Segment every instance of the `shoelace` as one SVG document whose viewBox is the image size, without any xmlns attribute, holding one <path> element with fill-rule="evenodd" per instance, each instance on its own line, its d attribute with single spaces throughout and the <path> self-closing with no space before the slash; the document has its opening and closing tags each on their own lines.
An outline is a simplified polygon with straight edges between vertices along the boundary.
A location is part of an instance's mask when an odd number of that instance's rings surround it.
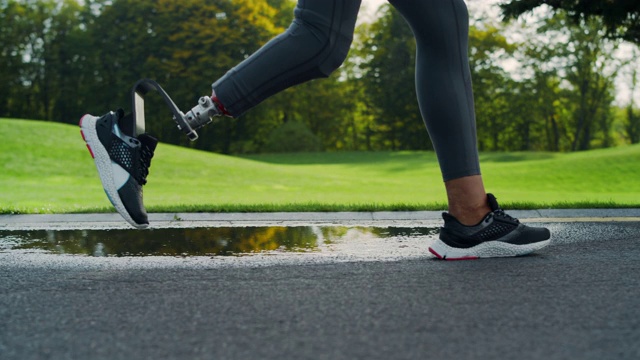
<svg viewBox="0 0 640 360">
<path fill-rule="evenodd" d="M 151 161 L 154 155 L 154 151 L 146 144 L 142 144 L 141 148 L 140 161 L 141 163 L 139 169 L 139 178 L 141 185 L 145 185 L 147 182 L 146 178 L 149 173 L 149 169 Z"/>
<path fill-rule="evenodd" d="M 514 222 L 519 223 L 519 220 L 505 213 L 504 210 L 503 210 L 499 208 L 499 209 L 493 211 L 494 215 L 494 216 L 501 217 L 507 220 L 513 221 Z"/>
</svg>

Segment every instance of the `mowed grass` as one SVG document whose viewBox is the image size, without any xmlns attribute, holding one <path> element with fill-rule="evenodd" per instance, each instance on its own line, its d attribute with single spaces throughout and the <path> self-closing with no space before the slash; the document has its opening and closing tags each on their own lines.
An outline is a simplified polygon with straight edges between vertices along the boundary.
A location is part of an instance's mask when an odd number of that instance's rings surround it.
<svg viewBox="0 0 640 360">
<path fill-rule="evenodd" d="M 174 211 L 343 211 L 444 209 L 446 197 L 436 158 L 432 152 L 363 152 L 261 155 L 239 158 L 161 144 L 157 148 L 144 193 L 146 207 L 151 212 Z M 102 189 L 95 167 L 76 126 L 48 122 L 0 119 L 0 213 L 55 213 L 113 211 Z M 488 153 L 481 156 L 486 187 L 508 208 L 640 207 L 640 145 L 566 154 L 544 153 Z"/>
</svg>

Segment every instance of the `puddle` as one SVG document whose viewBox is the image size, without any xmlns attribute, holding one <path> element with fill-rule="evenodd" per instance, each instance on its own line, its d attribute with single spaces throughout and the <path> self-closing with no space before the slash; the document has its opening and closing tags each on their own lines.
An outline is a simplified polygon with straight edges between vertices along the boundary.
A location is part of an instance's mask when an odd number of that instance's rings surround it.
<svg viewBox="0 0 640 360">
<path fill-rule="evenodd" d="M 240 256 L 250 254 L 276 252 L 309 252 L 320 251 L 328 246 L 364 239 L 393 240 L 437 235 L 438 228 L 367 227 L 301 226 L 299 227 L 235 227 L 154 229 L 141 231 L 135 230 L 52 230 L 0 231 L 0 252 L 33 250 L 56 254 L 70 254 L 100 257 L 149 256 Z"/>
</svg>

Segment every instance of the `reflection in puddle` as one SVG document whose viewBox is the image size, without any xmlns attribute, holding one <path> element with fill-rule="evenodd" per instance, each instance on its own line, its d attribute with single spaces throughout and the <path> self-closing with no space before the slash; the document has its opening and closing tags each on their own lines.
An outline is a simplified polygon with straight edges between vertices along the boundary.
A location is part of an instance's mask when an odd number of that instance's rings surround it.
<svg viewBox="0 0 640 360">
<path fill-rule="evenodd" d="M 142 231 L 134 230 L 56 230 L 0 231 L 0 252 L 11 250 L 42 250 L 56 254 L 77 254 L 91 256 L 222 256 L 250 254 L 272 251 L 297 252 L 316 251 L 321 247 L 329 244 L 345 242 L 355 237 L 379 238 L 406 237 L 422 237 L 437 234 L 438 230 L 433 228 L 411 228 L 389 227 L 385 228 L 367 227 L 330 227 L 314 226 L 312 227 L 236 227 L 155 229 Z"/>
</svg>

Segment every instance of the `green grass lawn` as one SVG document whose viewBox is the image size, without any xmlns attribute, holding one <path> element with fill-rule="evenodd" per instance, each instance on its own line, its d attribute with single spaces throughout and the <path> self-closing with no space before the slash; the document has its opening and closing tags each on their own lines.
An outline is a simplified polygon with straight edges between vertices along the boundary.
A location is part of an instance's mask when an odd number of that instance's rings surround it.
<svg viewBox="0 0 640 360">
<path fill-rule="evenodd" d="M 145 190 L 145 202 L 149 211 L 291 211 L 444 209 L 446 197 L 435 155 L 430 152 L 363 152 L 263 155 L 240 158 L 192 150 L 159 143 Z M 47 122 L 0 119 L 0 213 L 46 213 L 112 211 L 100 184 L 95 167 L 76 126 Z M 640 207 L 640 145 L 568 154 L 542 153 L 487 153 L 481 155 L 486 187 L 508 208 L 589 207 Z"/>
</svg>

